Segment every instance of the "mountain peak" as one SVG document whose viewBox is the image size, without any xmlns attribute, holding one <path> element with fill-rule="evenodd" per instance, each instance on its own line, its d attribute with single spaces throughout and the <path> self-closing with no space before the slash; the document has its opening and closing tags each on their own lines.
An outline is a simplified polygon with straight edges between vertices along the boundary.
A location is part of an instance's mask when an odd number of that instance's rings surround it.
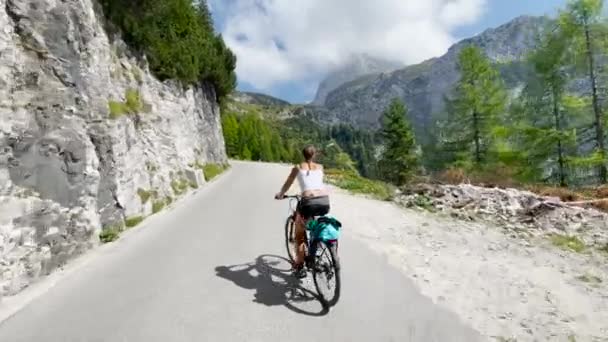
<svg viewBox="0 0 608 342">
<path fill-rule="evenodd" d="M 344 84 L 354 80 L 362 76 L 396 70 L 404 65 L 398 62 L 386 60 L 374 57 L 368 54 L 357 54 L 350 57 L 347 63 L 331 72 L 320 84 L 315 97 L 313 104 L 318 105 L 324 105 L 327 95 L 338 87 Z"/>
<path fill-rule="evenodd" d="M 441 118 L 445 108 L 444 97 L 451 92 L 459 77 L 457 65 L 459 51 L 465 46 L 472 45 L 479 47 L 497 66 L 503 76 L 508 87 L 517 88 L 521 83 L 525 68 L 524 58 L 535 46 L 539 34 L 552 20 L 545 17 L 522 16 L 496 28 L 489 29 L 473 37 L 462 40 L 448 49 L 447 53 L 440 57 L 433 58 L 416 65 L 412 65 L 381 75 L 372 75 L 345 82 L 326 95 L 324 105 L 330 114 L 325 117 L 329 120 L 344 121 L 360 127 L 378 127 L 380 115 L 394 97 L 404 101 L 410 109 L 409 116 L 420 139 L 424 140 L 427 131 L 434 121 Z"/>
</svg>

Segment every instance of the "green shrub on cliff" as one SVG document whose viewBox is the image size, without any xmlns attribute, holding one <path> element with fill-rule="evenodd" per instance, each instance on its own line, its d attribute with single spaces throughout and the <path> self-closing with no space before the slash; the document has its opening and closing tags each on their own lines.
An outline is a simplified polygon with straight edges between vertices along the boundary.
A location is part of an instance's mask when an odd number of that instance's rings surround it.
<svg viewBox="0 0 608 342">
<path fill-rule="evenodd" d="M 221 36 L 215 34 L 212 21 L 205 1 L 198 1 L 196 5 L 190 0 L 102 0 L 105 16 L 122 31 L 123 37 L 130 46 L 147 56 L 151 71 L 161 80 L 176 79 L 187 85 L 205 81 L 214 85 L 218 97 L 223 97 L 231 92 L 236 86 L 236 77 L 234 71 L 236 64 L 236 57 L 226 46 Z"/>
</svg>

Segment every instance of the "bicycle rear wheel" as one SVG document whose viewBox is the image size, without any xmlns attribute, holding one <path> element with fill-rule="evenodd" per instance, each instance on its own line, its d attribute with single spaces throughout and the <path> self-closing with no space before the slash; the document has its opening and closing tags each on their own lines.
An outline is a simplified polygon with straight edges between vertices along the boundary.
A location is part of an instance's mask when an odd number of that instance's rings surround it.
<svg viewBox="0 0 608 342">
<path fill-rule="evenodd" d="M 288 258 L 292 264 L 295 260 L 296 252 L 295 229 L 295 221 L 294 216 L 288 216 L 285 226 L 285 242 Z"/>
<path fill-rule="evenodd" d="M 334 306 L 338 301 L 340 296 L 341 288 L 340 266 L 337 251 L 337 243 L 332 243 L 320 241 L 316 241 L 314 250 L 315 256 L 314 261 L 314 265 L 312 269 L 314 284 L 321 299 L 326 306 Z"/>
</svg>

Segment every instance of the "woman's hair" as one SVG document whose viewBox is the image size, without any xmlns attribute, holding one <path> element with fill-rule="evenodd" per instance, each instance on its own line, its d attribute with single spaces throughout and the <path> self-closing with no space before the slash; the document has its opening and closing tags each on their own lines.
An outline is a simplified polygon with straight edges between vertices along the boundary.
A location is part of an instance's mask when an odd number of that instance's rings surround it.
<svg viewBox="0 0 608 342">
<path fill-rule="evenodd" d="M 308 145 L 303 149 L 302 153 L 306 161 L 312 161 L 316 153 L 316 150 L 314 146 L 310 145 Z"/>
</svg>

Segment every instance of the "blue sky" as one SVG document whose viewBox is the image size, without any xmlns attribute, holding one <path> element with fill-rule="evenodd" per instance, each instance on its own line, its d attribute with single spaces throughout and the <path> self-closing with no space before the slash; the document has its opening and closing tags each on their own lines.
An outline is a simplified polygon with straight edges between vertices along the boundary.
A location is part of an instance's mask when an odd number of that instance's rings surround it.
<svg viewBox="0 0 608 342">
<path fill-rule="evenodd" d="M 412 64 L 442 54 L 454 42 L 477 34 L 488 28 L 499 26 L 521 15 L 554 15 L 568 0 L 379 0 L 360 2 L 357 8 L 354 0 L 209 0 L 217 30 L 222 32 L 227 43 L 238 56 L 237 74 L 239 79 L 238 90 L 261 92 L 296 103 L 308 102 L 313 98 L 319 81 L 332 69 L 340 65 L 350 54 L 367 53 L 379 58 L 398 60 L 405 64 Z"/>
</svg>

